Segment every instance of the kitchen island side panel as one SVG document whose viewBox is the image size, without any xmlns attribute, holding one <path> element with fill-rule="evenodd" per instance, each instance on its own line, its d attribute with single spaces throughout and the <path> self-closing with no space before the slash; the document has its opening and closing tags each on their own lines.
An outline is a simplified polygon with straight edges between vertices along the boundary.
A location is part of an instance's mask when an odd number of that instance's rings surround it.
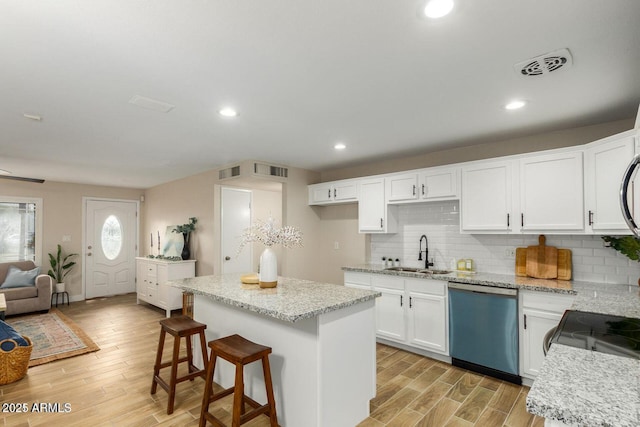
<svg viewBox="0 0 640 427">
<path fill-rule="evenodd" d="M 215 301 L 206 296 L 195 294 L 194 319 L 207 324 L 206 335 L 208 341 L 237 333 L 254 342 L 272 347 L 270 359 L 278 421 L 281 426 L 353 426 L 369 415 L 369 400 L 375 396 L 375 355 L 374 300 L 295 322 L 287 322 Z M 245 393 L 262 404 L 267 401 L 261 364 L 255 363 L 245 367 Z M 234 384 L 234 367 L 222 360 L 216 364 L 215 382 L 226 388 Z M 198 352 L 194 352 L 197 366 L 203 366 Z"/>
</svg>

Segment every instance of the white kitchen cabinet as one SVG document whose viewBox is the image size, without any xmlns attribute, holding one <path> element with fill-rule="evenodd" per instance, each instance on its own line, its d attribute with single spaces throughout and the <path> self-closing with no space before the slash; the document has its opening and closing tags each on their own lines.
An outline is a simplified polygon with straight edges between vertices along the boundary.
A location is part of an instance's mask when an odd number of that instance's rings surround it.
<svg viewBox="0 0 640 427">
<path fill-rule="evenodd" d="M 460 170 L 457 166 L 453 168 L 450 167 L 446 168 L 433 168 L 427 169 L 420 173 L 420 183 L 419 187 L 420 199 L 430 201 L 441 200 L 458 199 L 460 195 L 459 186 L 459 180 Z"/>
<path fill-rule="evenodd" d="M 514 219 L 512 213 L 512 175 L 513 161 L 488 162 L 474 163 L 463 167 L 461 171 L 462 177 L 460 210 L 461 214 L 461 232 L 508 232 L 513 230 Z"/>
<path fill-rule="evenodd" d="M 355 272 L 344 272 L 345 286 L 363 289 L 371 289 L 379 292 L 383 295 L 376 299 L 376 333 L 378 338 L 442 354 L 448 356 L 448 321 L 447 282 L 428 279 L 410 278 L 381 274 L 374 274 Z"/>
<path fill-rule="evenodd" d="M 394 175 L 387 177 L 385 180 L 387 199 L 390 202 L 408 201 L 417 200 L 419 196 L 418 185 L 418 173 L 407 173 L 409 174 Z"/>
<path fill-rule="evenodd" d="M 447 282 L 434 280 L 405 279 L 405 288 L 408 299 L 407 315 L 408 319 L 408 343 L 413 346 L 441 353 L 448 354 L 448 323 Z"/>
<path fill-rule="evenodd" d="M 358 200 L 357 193 L 357 181 L 353 180 L 343 180 L 338 181 L 315 184 L 308 186 L 309 205 L 321 205 L 355 202 Z"/>
<path fill-rule="evenodd" d="M 525 157 L 519 161 L 520 179 L 519 191 L 520 195 L 520 228 L 522 232 L 580 231 L 584 231 L 583 178 L 583 164 L 581 151 L 568 151 L 557 153 Z"/>
<path fill-rule="evenodd" d="M 565 310 L 571 306 L 574 299 L 573 295 L 568 295 L 540 292 L 521 291 L 520 295 L 522 307 L 520 323 L 521 361 L 521 376 L 531 379 L 535 379 L 544 360 L 543 342 L 546 334 L 549 330 L 557 326 Z"/>
<path fill-rule="evenodd" d="M 396 206 L 388 205 L 385 198 L 385 178 L 375 178 L 360 181 L 358 187 L 358 212 L 359 232 L 364 233 L 395 233 L 397 229 L 397 223 Z"/>
<path fill-rule="evenodd" d="M 631 234 L 622 215 L 620 205 L 620 188 L 624 173 L 635 152 L 635 132 L 631 131 L 588 144 L 586 148 L 584 161 L 585 169 L 585 220 L 587 224 L 587 230 L 597 234 Z M 634 198 L 630 190 L 629 195 L 630 202 L 629 206 L 633 208 Z"/>
<path fill-rule="evenodd" d="M 141 257 L 136 258 L 136 259 L 136 268 L 137 276 L 136 280 L 137 298 L 138 302 L 143 301 L 166 310 L 166 316 L 170 318 L 171 310 L 182 308 L 182 290 L 168 285 L 167 281 L 195 277 L 195 260 L 175 261 L 160 260 Z"/>
<path fill-rule="evenodd" d="M 371 277 L 373 291 L 382 292 L 382 296 L 376 298 L 376 332 L 378 337 L 401 342 L 406 341 L 406 333 L 404 309 L 405 302 L 405 297 L 404 282 L 403 278 L 384 275 L 375 275 Z"/>
</svg>

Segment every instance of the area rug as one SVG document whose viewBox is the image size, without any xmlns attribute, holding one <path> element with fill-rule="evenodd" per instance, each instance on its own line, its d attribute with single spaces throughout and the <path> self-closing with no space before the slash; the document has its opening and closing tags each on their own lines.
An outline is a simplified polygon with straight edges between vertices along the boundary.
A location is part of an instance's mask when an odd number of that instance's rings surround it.
<svg viewBox="0 0 640 427">
<path fill-rule="evenodd" d="M 33 347 L 29 367 L 35 366 L 62 359 L 96 351 L 100 348 L 89 338 L 79 326 L 55 308 L 52 308 L 49 313 L 24 316 L 7 319 L 7 323 L 11 324 L 20 334 L 29 337 L 33 343 Z"/>
</svg>

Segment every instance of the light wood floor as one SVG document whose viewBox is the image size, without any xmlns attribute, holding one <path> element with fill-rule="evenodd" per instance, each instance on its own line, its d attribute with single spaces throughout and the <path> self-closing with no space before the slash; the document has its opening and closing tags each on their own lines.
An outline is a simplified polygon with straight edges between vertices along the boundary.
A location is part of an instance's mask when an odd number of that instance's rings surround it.
<svg viewBox="0 0 640 427">
<path fill-rule="evenodd" d="M 175 412 L 170 416 L 166 415 L 167 393 L 159 388 L 156 395 L 150 395 L 149 391 L 159 332 L 158 321 L 164 317 L 164 311 L 145 304 L 136 305 L 134 294 L 80 302 L 58 308 L 82 327 L 101 349 L 97 352 L 30 368 L 26 377 L 18 382 L 0 387 L 0 403 L 25 403 L 30 407 L 35 403 L 70 403 L 71 411 L 67 413 L 0 413 L 0 426 L 22 427 L 32 426 L 197 426 L 204 382 L 200 379 L 178 385 Z M 410 353 L 378 345 L 378 394 L 371 402 L 371 416 L 359 426 L 505 426 L 516 427 L 543 426 L 542 420 L 525 412 L 525 400 L 528 389 L 479 375 Z M 211 406 L 215 414 L 230 426 L 231 395 Z M 261 416 L 244 425 L 251 426 L 268 426 L 268 418 Z"/>
</svg>

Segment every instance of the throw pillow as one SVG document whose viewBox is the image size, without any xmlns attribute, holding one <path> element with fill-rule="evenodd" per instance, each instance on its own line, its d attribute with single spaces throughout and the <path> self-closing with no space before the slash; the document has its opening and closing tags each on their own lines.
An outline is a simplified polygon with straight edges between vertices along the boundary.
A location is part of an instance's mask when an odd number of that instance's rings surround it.
<svg viewBox="0 0 640 427">
<path fill-rule="evenodd" d="M 5 289 L 8 288 L 12 288 L 30 286 L 35 286 L 35 279 L 39 274 L 40 270 L 39 266 L 31 270 L 24 271 L 15 266 L 11 265 L 8 269 L 7 275 L 5 280 L 0 287 Z"/>
<path fill-rule="evenodd" d="M 0 320 L 0 342 L 5 340 L 10 339 L 14 340 L 19 346 L 27 346 L 29 345 L 27 341 L 11 326 L 4 321 Z M 6 352 L 13 350 L 15 346 L 12 342 L 3 342 L 0 346 L 1 349 Z"/>
</svg>

